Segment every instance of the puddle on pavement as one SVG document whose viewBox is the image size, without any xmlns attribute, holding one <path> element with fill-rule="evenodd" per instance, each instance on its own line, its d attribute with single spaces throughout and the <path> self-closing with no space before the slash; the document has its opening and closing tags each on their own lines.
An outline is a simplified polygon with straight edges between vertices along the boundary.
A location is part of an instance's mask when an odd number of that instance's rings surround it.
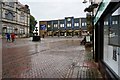
<svg viewBox="0 0 120 80">
<path fill-rule="evenodd" d="M 53 47 L 51 48 L 56 47 L 65 47 L 70 46 L 68 47 L 73 46 L 80 46 L 80 40 L 64 40 L 60 41 L 52 42 L 48 43 L 50 47 Z"/>
</svg>

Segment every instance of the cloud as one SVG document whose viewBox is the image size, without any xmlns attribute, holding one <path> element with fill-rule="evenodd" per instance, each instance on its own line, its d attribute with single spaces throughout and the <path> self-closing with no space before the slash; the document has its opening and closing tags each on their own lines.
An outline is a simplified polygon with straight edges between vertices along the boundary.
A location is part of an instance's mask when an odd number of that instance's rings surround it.
<svg viewBox="0 0 120 80">
<path fill-rule="evenodd" d="M 18 1 L 25 2 L 50 2 L 48 3 L 57 2 L 82 2 L 82 0 L 20 0 Z"/>
<path fill-rule="evenodd" d="M 64 19 L 64 17 L 68 17 L 73 16 L 77 18 L 78 17 L 84 17 L 86 16 L 86 12 L 85 14 L 84 9 L 88 6 L 88 2 L 87 4 L 83 4 L 82 1 L 83 0 L 20 0 L 20 2 L 24 3 L 22 4 L 27 4 L 29 5 L 31 14 L 38 20 L 36 21 L 45 20 L 49 20 L 60 19 Z"/>
</svg>

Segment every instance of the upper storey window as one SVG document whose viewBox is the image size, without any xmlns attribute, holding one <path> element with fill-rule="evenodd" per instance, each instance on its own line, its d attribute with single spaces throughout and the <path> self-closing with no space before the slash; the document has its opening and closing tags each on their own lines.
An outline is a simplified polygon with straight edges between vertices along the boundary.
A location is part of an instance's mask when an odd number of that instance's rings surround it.
<svg viewBox="0 0 120 80">
<path fill-rule="evenodd" d="M 9 20 L 13 20 L 14 16 L 15 17 L 13 12 L 9 11 L 8 10 L 5 14 L 5 18 Z"/>
<path fill-rule="evenodd" d="M 23 12 L 21 12 L 20 16 L 20 20 L 25 20 L 25 16 Z"/>
<path fill-rule="evenodd" d="M 9 2 L 9 6 L 11 7 L 14 7 L 14 2 Z"/>
</svg>

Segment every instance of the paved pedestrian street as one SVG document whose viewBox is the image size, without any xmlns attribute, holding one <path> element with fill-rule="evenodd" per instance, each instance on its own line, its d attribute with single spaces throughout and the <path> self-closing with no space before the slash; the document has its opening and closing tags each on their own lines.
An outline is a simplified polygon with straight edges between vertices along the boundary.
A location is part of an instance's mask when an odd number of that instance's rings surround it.
<svg viewBox="0 0 120 80">
<path fill-rule="evenodd" d="M 81 80 L 84 79 L 89 78 L 96 80 L 103 77 L 101 75 L 97 68 L 97 66 L 93 60 L 92 59 L 92 54 L 91 49 L 84 49 L 86 48 L 82 45 L 80 45 L 80 39 L 78 38 L 46 38 L 44 39 L 43 39 L 39 42 L 33 42 L 29 39 L 17 39 L 14 43 L 8 42 L 7 43 L 4 39 L 3 41 L 2 56 L 2 62 L 3 66 L 2 75 L 3 78 L 50 78 L 65 79 L 70 78 L 68 79 L 74 78 L 76 79 L 80 78 Z"/>
</svg>

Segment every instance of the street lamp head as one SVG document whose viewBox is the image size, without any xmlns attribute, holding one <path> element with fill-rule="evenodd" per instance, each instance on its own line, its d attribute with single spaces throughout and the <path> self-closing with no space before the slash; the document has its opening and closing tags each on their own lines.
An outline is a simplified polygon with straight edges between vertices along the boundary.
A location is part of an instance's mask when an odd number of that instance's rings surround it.
<svg viewBox="0 0 120 80">
<path fill-rule="evenodd" d="M 83 3 L 87 3 L 87 0 L 84 0 Z"/>
<path fill-rule="evenodd" d="M 92 12 L 94 9 L 95 8 L 99 7 L 98 6 L 98 4 L 92 4 L 87 8 L 85 8 L 84 12 Z"/>
<path fill-rule="evenodd" d="M 92 12 L 92 10 L 89 6 L 88 8 L 86 8 L 85 7 L 84 12 Z"/>
<path fill-rule="evenodd" d="M 97 8 L 98 6 L 98 4 L 92 4 L 93 9 L 94 8 Z"/>
</svg>

